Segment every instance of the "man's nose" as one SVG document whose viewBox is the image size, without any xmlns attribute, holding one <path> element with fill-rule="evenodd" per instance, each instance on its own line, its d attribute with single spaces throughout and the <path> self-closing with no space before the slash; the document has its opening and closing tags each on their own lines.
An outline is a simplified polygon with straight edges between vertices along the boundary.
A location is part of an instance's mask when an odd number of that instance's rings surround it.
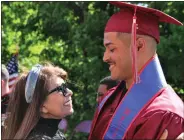
<svg viewBox="0 0 184 140">
<path fill-rule="evenodd" d="M 109 53 L 106 51 L 105 50 L 103 57 L 103 61 L 106 62 L 109 60 Z"/>
</svg>

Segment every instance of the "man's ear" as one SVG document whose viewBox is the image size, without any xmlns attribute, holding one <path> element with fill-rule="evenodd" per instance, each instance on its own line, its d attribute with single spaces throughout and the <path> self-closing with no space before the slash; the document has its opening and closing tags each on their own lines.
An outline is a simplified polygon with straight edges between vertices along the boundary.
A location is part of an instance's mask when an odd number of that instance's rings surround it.
<svg viewBox="0 0 184 140">
<path fill-rule="evenodd" d="M 145 47 L 145 39 L 141 37 L 139 37 L 139 39 L 138 37 L 136 41 L 137 51 L 140 51 L 144 49 Z"/>
</svg>

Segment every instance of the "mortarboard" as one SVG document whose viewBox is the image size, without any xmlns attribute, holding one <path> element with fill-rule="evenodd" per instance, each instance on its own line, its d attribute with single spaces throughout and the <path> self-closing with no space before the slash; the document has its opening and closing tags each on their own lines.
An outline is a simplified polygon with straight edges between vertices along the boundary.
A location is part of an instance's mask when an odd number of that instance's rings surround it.
<svg viewBox="0 0 184 140">
<path fill-rule="evenodd" d="M 118 2 L 114 1 L 109 3 L 113 4 L 115 6 L 120 8 L 120 11 L 112 15 L 110 19 L 108 21 L 106 25 L 104 33 L 105 32 L 117 32 L 130 33 L 132 34 L 131 41 L 132 64 L 132 68 L 134 73 L 134 82 L 138 84 L 139 78 L 139 77 L 137 73 L 136 60 L 136 34 L 143 35 L 147 35 L 153 37 L 156 41 L 158 43 L 160 42 L 159 33 L 159 22 L 164 22 L 179 25 L 184 25 L 176 19 L 156 9 L 150 8 L 145 7 L 127 3 L 123 2 Z"/>
<path fill-rule="evenodd" d="M 147 35 L 151 36 L 156 39 L 157 43 L 159 43 L 159 22 L 164 22 L 179 25 L 184 25 L 176 19 L 156 9 L 151 8 L 147 8 L 145 7 L 127 3 L 123 2 L 109 2 L 112 4 L 121 9 L 118 13 L 116 13 L 112 16 L 111 17 L 107 23 L 105 30 L 105 32 L 118 32 L 131 33 L 132 29 L 133 16 L 136 16 L 137 20 L 136 19 L 136 24 L 138 24 L 137 33 L 138 34 L 143 35 Z"/>
</svg>

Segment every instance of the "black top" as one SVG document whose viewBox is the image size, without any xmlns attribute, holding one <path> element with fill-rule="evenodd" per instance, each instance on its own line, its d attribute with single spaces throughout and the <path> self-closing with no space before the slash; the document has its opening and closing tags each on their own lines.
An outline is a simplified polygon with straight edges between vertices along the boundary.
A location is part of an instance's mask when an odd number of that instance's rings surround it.
<svg viewBox="0 0 184 140">
<path fill-rule="evenodd" d="M 40 118 L 40 119 L 38 123 L 28 136 L 28 139 L 37 140 L 49 140 L 54 139 L 65 140 L 65 138 L 62 132 L 58 129 L 58 125 L 61 120 L 52 119 L 48 119 Z"/>
</svg>

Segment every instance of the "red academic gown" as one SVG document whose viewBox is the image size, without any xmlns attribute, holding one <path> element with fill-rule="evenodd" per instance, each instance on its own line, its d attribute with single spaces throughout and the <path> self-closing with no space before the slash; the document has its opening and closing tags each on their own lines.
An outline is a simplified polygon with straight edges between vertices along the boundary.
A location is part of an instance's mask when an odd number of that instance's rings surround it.
<svg viewBox="0 0 184 140">
<path fill-rule="evenodd" d="M 159 139 L 166 128 L 168 131 L 168 139 L 174 139 L 182 132 L 184 132 L 184 105 L 180 98 L 174 92 L 170 86 L 169 86 L 163 90 L 153 101 L 144 108 L 133 122 L 125 136 L 125 139 Z M 116 109 L 116 108 L 125 94 L 126 92 L 123 87 L 123 89 L 119 89 L 110 96 L 102 108 L 99 115 L 98 114 L 96 110 L 95 115 L 93 121 L 89 138 L 89 140 L 102 140 L 106 129 L 112 116 Z M 172 94 L 168 94 L 169 92 L 173 92 Z M 108 92 L 112 92 L 115 88 L 110 91 Z M 122 82 L 121 84 L 117 88 L 121 86 L 122 86 Z"/>
</svg>

